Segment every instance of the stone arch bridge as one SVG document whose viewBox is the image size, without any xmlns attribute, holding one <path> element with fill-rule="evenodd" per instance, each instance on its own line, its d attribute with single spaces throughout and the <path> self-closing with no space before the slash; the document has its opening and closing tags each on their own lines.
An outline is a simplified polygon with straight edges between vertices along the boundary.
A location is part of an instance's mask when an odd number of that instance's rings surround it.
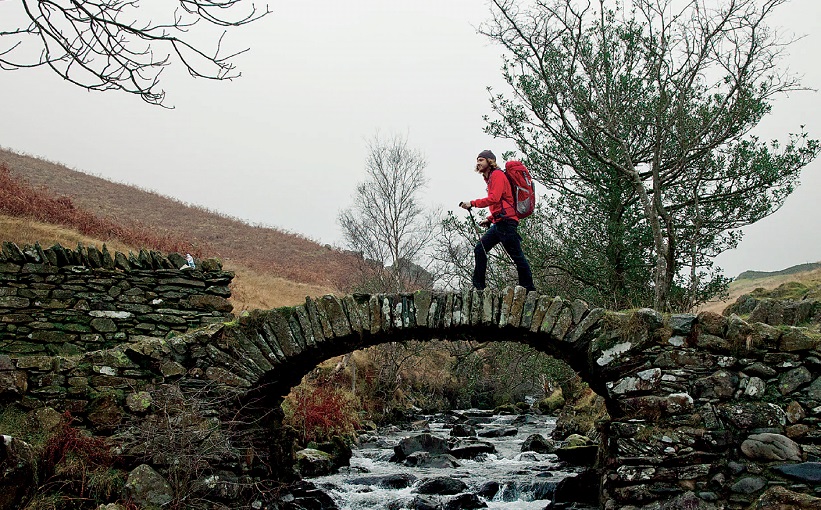
<svg viewBox="0 0 821 510">
<path fill-rule="evenodd" d="M 569 301 L 516 287 L 499 291 L 448 293 L 421 291 L 412 294 L 327 296 L 306 300 L 304 305 L 251 313 L 232 322 L 217 324 L 167 339 L 141 337 L 109 350 L 87 353 L 80 361 L 40 356 L 0 359 L 0 380 L 7 379 L 7 391 L 58 409 L 71 409 L 93 426 L 106 426 L 90 393 L 100 394 L 105 386 L 125 389 L 125 393 L 174 380 L 186 385 L 205 384 L 228 404 L 217 410 L 225 421 L 278 408 L 284 396 L 307 373 L 328 358 L 382 343 L 404 340 L 461 339 L 520 342 L 565 361 L 605 400 L 612 421 L 603 425 L 599 462 L 602 506 L 609 508 L 673 500 L 675 505 L 701 504 L 741 509 L 765 492 L 791 490 L 795 497 L 821 489 L 821 470 L 805 475 L 819 455 L 821 406 L 821 357 L 819 335 L 802 328 L 779 328 L 710 313 L 666 315 L 647 309 L 621 313 L 590 307 L 582 301 Z M 115 410 L 114 423 L 130 411 L 118 400 L 104 404 Z M 289 464 L 286 450 L 271 451 L 271 464 Z M 257 422 L 260 427 L 275 428 L 276 420 Z"/>
</svg>

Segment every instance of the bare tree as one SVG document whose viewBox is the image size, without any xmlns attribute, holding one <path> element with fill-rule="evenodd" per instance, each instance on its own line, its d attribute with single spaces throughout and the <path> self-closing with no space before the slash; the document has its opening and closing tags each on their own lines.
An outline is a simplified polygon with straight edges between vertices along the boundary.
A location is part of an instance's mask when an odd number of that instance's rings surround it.
<svg viewBox="0 0 821 510">
<path fill-rule="evenodd" d="M 433 282 L 428 271 L 429 263 L 423 254 L 437 231 L 431 213 L 427 213 L 419 201 L 419 196 L 427 182 L 423 172 L 426 164 L 422 153 L 407 146 L 407 138 L 396 135 L 385 140 L 377 134 L 368 144 L 368 157 L 366 163 L 366 180 L 357 186 L 353 199 L 354 205 L 340 212 L 338 219 L 346 245 L 362 255 L 361 281 L 367 290 L 387 292 L 401 292 L 423 287 L 430 287 Z"/>
<path fill-rule="evenodd" d="M 162 105 L 166 93 L 159 86 L 160 75 L 166 66 L 178 61 L 193 77 L 227 80 L 240 76 L 230 58 L 247 50 L 225 53 L 221 45 L 227 29 L 250 23 L 270 13 L 266 4 L 261 9 L 245 0 L 180 0 L 175 11 L 153 12 L 150 7 L 143 7 L 138 0 L 18 0 L 19 4 L 5 3 L 0 10 L 0 70 L 10 70 L 38 67 L 47 67 L 72 84 L 91 90 L 118 90 L 138 95 L 151 104 Z M 196 29 L 214 27 L 222 31 L 209 51 L 205 46 L 214 39 Z"/>
</svg>

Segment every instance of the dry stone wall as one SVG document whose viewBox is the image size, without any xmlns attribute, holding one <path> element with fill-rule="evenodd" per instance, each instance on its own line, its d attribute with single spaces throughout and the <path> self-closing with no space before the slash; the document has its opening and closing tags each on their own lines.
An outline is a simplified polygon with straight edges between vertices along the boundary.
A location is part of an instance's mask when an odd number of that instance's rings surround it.
<svg viewBox="0 0 821 510">
<path fill-rule="evenodd" d="M 165 255 L 154 251 L 141 251 L 137 254 L 110 253 L 104 245 L 102 250 L 80 246 L 72 251 L 57 245 L 44 250 L 38 245 L 21 248 L 6 241 L 0 254 L 0 353 L 15 355 L 75 355 L 116 345 L 139 335 L 164 336 L 173 331 L 180 332 L 230 318 L 232 307 L 228 301 L 233 273 L 222 270 L 220 263 L 214 259 L 201 261 L 196 268 L 188 268 L 185 259 L 178 254 Z"/>
</svg>

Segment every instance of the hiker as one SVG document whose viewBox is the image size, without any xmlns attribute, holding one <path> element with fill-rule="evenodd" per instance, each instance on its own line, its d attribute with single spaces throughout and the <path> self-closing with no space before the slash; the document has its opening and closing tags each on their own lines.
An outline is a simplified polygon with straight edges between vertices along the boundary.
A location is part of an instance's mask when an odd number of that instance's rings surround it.
<svg viewBox="0 0 821 510">
<path fill-rule="evenodd" d="M 534 285 L 530 267 L 521 247 L 521 238 L 517 231 L 519 221 L 515 210 L 511 186 L 505 174 L 497 165 L 495 155 L 489 150 L 484 150 L 477 156 L 476 172 L 481 174 L 487 184 L 488 196 L 458 204 L 469 212 L 472 207 L 484 208 L 489 207 L 490 215 L 479 223 L 482 227 L 490 227 L 481 238 L 474 248 L 475 264 L 472 281 L 474 288 L 484 291 L 487 266 L 487 252 L 500 242 L 517 267 L 519 285 L 530 291 L 536 290 Z"/>
</svg>

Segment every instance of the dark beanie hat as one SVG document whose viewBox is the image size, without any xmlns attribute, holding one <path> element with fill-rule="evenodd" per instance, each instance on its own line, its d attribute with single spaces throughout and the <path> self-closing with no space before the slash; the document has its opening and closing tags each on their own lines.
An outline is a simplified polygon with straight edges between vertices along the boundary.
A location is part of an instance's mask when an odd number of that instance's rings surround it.
<svg viewBox="0 0 821 510">
<path fill-rule="evenodd" d="M 484 150 L 477 155 L 477 159 L 480 158 L 484 158 L 490 160 L 494 160 L 495 162 L 496 158 L 495 155 L 489 150 Z"/>
</svg>

